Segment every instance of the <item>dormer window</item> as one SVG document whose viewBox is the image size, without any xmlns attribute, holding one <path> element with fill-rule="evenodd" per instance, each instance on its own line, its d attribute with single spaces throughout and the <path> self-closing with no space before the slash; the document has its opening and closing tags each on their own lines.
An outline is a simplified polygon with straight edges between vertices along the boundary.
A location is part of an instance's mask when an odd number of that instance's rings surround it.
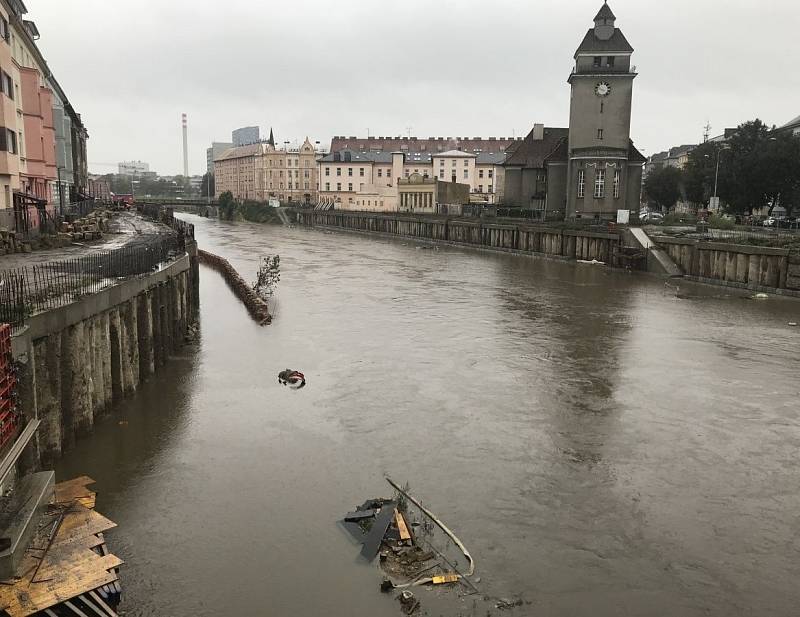
<svg viewBox="0 0 800 617">
<path fill-rule="evenodd" d="M 594 59 L 593 64 L 594 68 L 600 68 L 602 63 L 602 57 L 598 56 L 597 55 Z"/>
</svg>

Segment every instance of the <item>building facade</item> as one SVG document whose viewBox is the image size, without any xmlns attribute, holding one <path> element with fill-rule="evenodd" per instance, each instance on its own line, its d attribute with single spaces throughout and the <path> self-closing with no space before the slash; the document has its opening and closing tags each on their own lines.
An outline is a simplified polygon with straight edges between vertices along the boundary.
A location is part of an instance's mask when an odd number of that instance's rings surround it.
<svg viewBox="0 0 800 617">
<path fill-rule="evenodd" d="M 641 189 L 642 169 L 645 159 L 635 148 L 630 138 L 632 87 L 636 72 L 630 61 L 633 49 L 615 24 L 616 18 L 608 5 L 604 3 L 574 55 L 575 65 L 568 79 L 571 89 L 569 128 L 547 128 L 538 123 L 524 140 L 509 153 L 506 160 L 505 201 L 515 207 L 540 211 L 542 217 L 574 219 L 579 218 L 615 219 L 618 209 L 638 213 Z"/>
<path fill-rule="evenodd" d="M 414 172 L 408 177 L 398 179 L 398 212 L 425 214 L 449 214 L 458 215 L 462 213 L 462 207 L 470 201 L 470 184 L 447 180 L 442 180 L 437 177 L 424 176 Z"/>
<path fill-rule="evenodd" d="M 86 194 L 88 179 L 86 159 L 86 130 L 36 45 L 40 33 L 33 21 L 24 19 L 27 10 L 22 0 L 0 0 L 0 113 L 2 124 L 0 130 L 0 225 L 25 232 L 34 231 L 54 210 L 54 204 L 75 201 Z"/>
<path fill-rule="evenodd" d="M 211 147 L 207 148 L 206 152 L 207 160 L 207 173 L 214 175 L 214 161 L 219 157 L 227 150 L 233 147 L 233 143 L 227 142 L 212 142 Z"/>
<path fill-rule="evenodd" d="M 233 147 L 238 147 L 257 143 L 260 139 L 260 130 L 258 126 L 247 126 L 249 127 L 244 127 L 233 130 L 231 135 Z"/>
<path fill-rule="evenodd" d="M 276 148 L 270 141 L 227 149 L 214 162 L 215 190 L 216 197 L 227 191 L 231 192 L 236 199 L 243 200 L 268 201 L 273 198 L 285 204 L 291 203 L 312 205 L 317 203 L 319 182 L 316 149 L 307 137 L 299 148 Z"/>
</svg>

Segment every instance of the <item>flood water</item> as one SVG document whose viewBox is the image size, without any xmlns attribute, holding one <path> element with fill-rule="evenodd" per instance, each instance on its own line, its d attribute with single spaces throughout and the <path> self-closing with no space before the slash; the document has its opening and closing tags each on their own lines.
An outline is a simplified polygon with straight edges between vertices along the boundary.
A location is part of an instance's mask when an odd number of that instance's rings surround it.
<svg viewBox="0 0 800 617">
<path fill-rule="evenodd" d="M 110 548 L 127 562 L 121 574 L 125 615 L 194 616 L 216 615 L 397 616 L 399 604 L 379 592 L 379 570 L 356 561 L 358 551 L 334 522 L 367 497 L 392 495 L 384 476 L 403 482 L 456 532 L 473 554 L 485 593 L 530 601 L 513 615 L 602 616 L 795 615 L 800 602 L 800 470 L 800 327 L 800 301 L 741 299 L 720 288 L 681 285 L 680 298 L 657 277 L 609 272 L 604 268 L 448 247 L 434 250 L 412 241 L 185 217 L 194 221 L 201 247 L 226 257 L 250 280 L 261 255 L 280 253 L 282 269 L 276 318 L 270 327 L 256 326 L 217 273 L 201 266 L 201 338 L 114 412 L 58 464 L 58 479 L 86 473 L 97 480 L 98 510 L 120 524 L 109 536 Z M 277 384 L 277 372 L 287 367 L 304 371 L 309 386 L 296 392 Z M 469 599 L 460 605 L 471 616 Z"/>
</svg>

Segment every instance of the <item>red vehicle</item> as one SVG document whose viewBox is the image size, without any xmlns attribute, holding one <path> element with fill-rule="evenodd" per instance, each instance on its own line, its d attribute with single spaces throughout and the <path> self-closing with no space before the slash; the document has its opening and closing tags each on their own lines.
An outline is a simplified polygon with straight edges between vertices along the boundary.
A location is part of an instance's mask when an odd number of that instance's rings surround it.
<svg viewBox="0 0 800 617">
<path fill-rule="evenodd" d="M 129 207 L 134 204 L 134 194 L 117 194 L 111 193 L 111 200 L 113 204 Z"/>
</svg>

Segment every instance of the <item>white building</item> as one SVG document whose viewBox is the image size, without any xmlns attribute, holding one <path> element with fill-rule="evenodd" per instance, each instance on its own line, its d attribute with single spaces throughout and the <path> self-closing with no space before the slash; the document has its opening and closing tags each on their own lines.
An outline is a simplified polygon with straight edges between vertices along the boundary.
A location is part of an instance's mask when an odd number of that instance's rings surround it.
<svg viewBox="0 0 800 617">
<path fill-rule="evenodd" d="M 148 163 L 141 161 L 126 161 L 118 163 L 118 175 L 139 176 L 150 171 Z"/>
</svg>

